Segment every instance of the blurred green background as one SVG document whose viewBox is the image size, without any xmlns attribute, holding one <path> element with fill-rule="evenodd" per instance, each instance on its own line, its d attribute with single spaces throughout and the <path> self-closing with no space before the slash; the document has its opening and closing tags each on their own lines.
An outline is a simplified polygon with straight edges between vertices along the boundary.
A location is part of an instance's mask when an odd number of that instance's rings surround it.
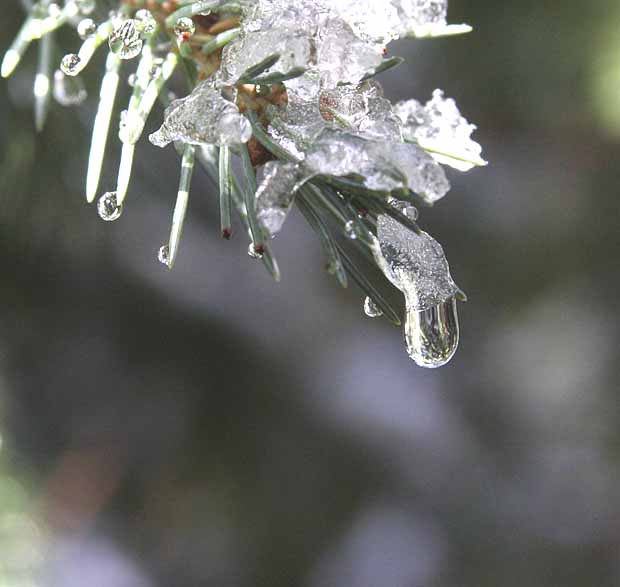
<svg viewBox="0 0 620 587">
<path fill-rule="evenodd" d="M 277 286 L 247 254 L 245 238 L 221 242 L 216 194 L 205 175 L 197 173 L 180 260 L 171 274 L 160 267 L 155 255 L 168 233 L 178 174 L 177 155 L 141 143 L 128 205 L 120 222 L 105 226 L 83 199 L 83 184 L 101 60 L 85 74 L 91 97 L 80 109 L 54 108 L 44 134 L 34 132 L 31 96 L 35 51 L 10 81 L 0 83 L 0 251 L 3 269 L 0 299 L 0 586 L 21 586 L 408 587 L 610 587 L 620 584 L 619 335 L 620 5 L 612 0 L 511 2 L 451 0 L 450 21 L 472 23 L 474 34 L 445 40 L 398 42 L 390 52 L 408 57 L 408 64 L 383 76 L 388 97 L 426 100 L 437 86 L 456 99 L 464 115 L 476 124 L 490 167 L 451 177 L 454 191 L 420 221 L 445 247 L 456 281 L 469 293 L 470 303 L 461 306 L 462 345 L 451 365 L 433 373 L 416 368 L 406 355 L 400 331 L 364 317 L 360 291 L 341 291 L 324 271 L 317 240 L 296 214 L 275 243 L 284 281 Z M 0 47 L 7 47 L 24 16 L 16 0 L 3 2 Z M 119 148 L 110 146 L 102 188 L 113 188 Z M 77 38 L 65 30 L 62 50 L 74 48 Z"/>
</svg>

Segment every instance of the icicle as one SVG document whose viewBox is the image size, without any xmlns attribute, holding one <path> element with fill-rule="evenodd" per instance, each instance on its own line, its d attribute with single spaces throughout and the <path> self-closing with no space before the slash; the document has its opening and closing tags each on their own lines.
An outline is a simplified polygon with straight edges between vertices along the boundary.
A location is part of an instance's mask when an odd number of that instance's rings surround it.
<svg viewBox="0 0 620 587">
<path fill-rule="evenodd" d="M 460 292 L 453 280 L 441 245 L 425 232 L 414 233 L 389 216 L 382 214 L 377 218 L 377 239 L 372 248 L 375 260 L 386 276 L 405 296 L 406 313 L 405 336 L 409 355 L 419 366 L 433 368 L 445 365 L 454 355 L 458 347 L 459 333 L 456 299 Z"/>
</svg>

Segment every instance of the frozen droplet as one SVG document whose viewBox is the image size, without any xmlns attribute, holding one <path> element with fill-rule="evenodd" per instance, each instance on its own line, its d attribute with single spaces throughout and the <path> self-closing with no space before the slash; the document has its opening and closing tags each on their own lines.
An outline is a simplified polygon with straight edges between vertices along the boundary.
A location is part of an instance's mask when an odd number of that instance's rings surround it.
<svg viewBox="0 0 620 587">
<path fill-rule="evenodd" d="M 158 252 L 158 261 L 164 265 L 169 266 L 170 260 L 170 250 L 169 245 L 164 245 L 162 246 L 161 246 Z"/>
<path fill-rule="evenodd" d="M 352 240 L 356 240 L 358 237 L 355 223 L 353 220 L 349 220 L 345 225 L 344 227 L 345 233 L 348 238 Z"/>
<path fill-rule="evenodd" d="M 96 7 L 96 0 L 74 0 L 80 13 L 84 15 L 88 15 L 92 14 Z"/>
<path fill-rule="evenodd" d="M 97 26 L 93 19 L 87 18 L 82 20 L 78 23 L 77 30 L 78 34 L 83 41 L 95 35 L 97 31 Z"/>
<path fill-rule="evenodd" d="M 196 27 L 194 22 L 191 18 L 187 17 L 181 17 L 177 22 L 174 28 L 174 33 L 178 36 L 180 41 L 184 42 L 188 40 L 195 33 Z"/>
<path fill-rule="evenodd" d="M 134 16 L 134 18 L 138 31 L 143 35 L 148 36 L 154 33 L 157 28 L 157 22 L 150 11 L 146 9 L 139 9 Z"/>
<path fill-rule="evenodd" d="M 366 315 L 371 318 L 376 318 L 382 316 L 383 314 L 382 310 L 378 306 L 370 297 L 366 297 L 364 304 L 364 311 Z"/>
<path fill-rule="evenodd" d="M 64 56 L 61 61 L 60 68 L 63 73 L 69 76 L 76 76 L 79 72 L 79 66 L 81 62 L 79 55 L 72 53 Z"/>
<path fill-rule="evenodd" d="M 392 198 L 387 201 L 391 206 L 401 212 L 405 216 L 411 220 L 415 221 L 419 218 L 419 213 L 416 207 L 412 205 L 402 201 L 395 198 Z"/>
<path fill-rule="evenodd" d="M 97 205 L 98 213 L 101 219 L 105 221 L 110 222 L 117 220 L 122 215 L 122 206 L 118 204 L 116 192 L 107 192 L 99 200 Z"/>
<path fill-rule="evenodd" d="M 303 178 L 299 165 L 291 163 L 275 162 L 268 162 L 262 169 L 262 179 L 257 189 L 255 197 L 257 218 L 267 233 L 273 238 L 280 231 L 291 209 L 296 192 Z"/>
<path fill-rule="evenodd" d="M 109 38 L 109 44 L 111 51 L 121 59 L 126 60 L 132 59 L 139 55 L 143 46 L 143 41 L 138 30 L 136 21 L 133 19 L 128 19 L 114 29 Z"/>
<path fill-rule="evenodd" d="M 80 77 L 71 77 L 67 76 L 60 70 L 56 70 L 54 74 L 53 96 L 56 101 L 63 106 L 67 106 L 80 105 L 87 97 L 87 92 L 85 88 L 84 83 Z"/>
<path fill-rule="evenodd" d="M 251 258 L 256 259 L 262 259 L 263 255 L 263 253 L 258 250 L 257 249 L 254 243 L 250 243 L 250 244 L 248 248 L 248 254 Z"/>
<path fill-rule="evenodd" d="M 440 304 L 422 311 L 408 308 L 405 329 L 405 337 L 408 354 L 419 366 L 429 368 L 437 368 L 443 366 L 451 360 L 457 350 L 459 341 L 459 328 L 457 310 L 457 304 L 454 296 Z"/>
</svg>

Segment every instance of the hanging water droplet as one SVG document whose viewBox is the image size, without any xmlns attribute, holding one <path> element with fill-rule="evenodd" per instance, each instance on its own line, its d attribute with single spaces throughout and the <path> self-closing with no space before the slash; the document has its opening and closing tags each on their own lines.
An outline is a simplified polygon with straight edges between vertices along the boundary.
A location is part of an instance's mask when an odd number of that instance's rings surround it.
<svg viewBox="0 0 620 587">
<path fill-rule="evenodd" d="M 170 259 L 170 250 L 169 245 L 164 245 L 162 246 L 161 246 L 158 252 L 158 259 L 160 263 L 169 267 Z"/>
<path fill-rule="evenodd" d="M 63 73 L 69 76 L 76 76 L 79 72 L 79 66 L 81 62 L 79 55 L 71 53 L 64 56 L 61 61 L 60 68 Z"/>
<path fill-rule="evenodd" d="M 137 80 L 137 76 L 136 73 L 133 73 L 129 75 L 127 79 L 127 84 L 130 86 L 128 87 L 134 88 L 136 84 Z"/>
<path fill-rule="evenodd" d="M 459 340 L 459 329 L 456 299 L 453 297 L 439 305 L 423 311 L 408 309 L 405 327 L 405 336 L 408 354 L 419 366 L 429 368 L 438 368 L 448 363 L 457 351 Z"/>
<path fill-rule="evenodd" d="M 88 18 L 80 21 L 77 27 L 77 31 L 79 36 L 82 40 L 86 40 L 91 37 L 95 35 L 97 31 L 97 26 L 93 20 L 93 19 Z"/>
<path fill-rule="evenodd" d="M 84 83 L 80 77 L 71 77 L 67 76 L 60 70 L 56 70 L 54 74 L 53 96 L 56 101 L 63 106 L 67 106 L 80 105 L 87 97 L 87 92 L 85 88 Z"/>
<path fill-rule="evenodd" d="M 192 19 L 187 17 L 183 17 L 178 20 L 174 28 L 175 33 L 179 39 L 180 42 L 187 42 L 195 32 L 196 28 L 195 24 Z"/>
<path fill-rule="evenodd" d="M 150 11 L 146 9 L 139 9 L 134 16 L 134 17 L 138 31 L 143 35 L 146 36 L 152 35 L 155 31 L 157 27 L 157 23 L 155 19 Z"/>
<path fill-rule="evenodd" d="M 132 19 L 128 19 L 119 26 L 114 29 L 109 38 L 109 44 L 111 51 L 117 55 L 120 59 L 127 60 L 132 59 L 139 55 L 144 44 L 136 25 L 136 21 Z"/>
<path fill-rule="evenodd" d="M 346 222 L 344 229 L 347 237 L 352 240 L 356 240 L 358 236 L 357 233 L 355 223 L 353 220 L 349 220 L 351 221 Z"/>
<path fill-rule="evenodd" d="M 122 206 L 118 204 L 117 199 L 116 192 L 107 192 L 99 200 L 97 205 L 98 213 L 101 219 L 105 221 L 110 222 L 117 220 L 122 215 Z"/>
<path fill-rule="evenodd" d="M 254 243 L 250 243 L 250 244 L 248 248 L 248 254 L 251 258 L 256 259 L 262 259 L 263 255 L 263 253 L 255 247 Z"/>
<path fill-rule="evenodd" d="M 364 311 L 366 315 L 371 318 L 376 318 L 382 316 L 383 314 L 382 310 L 379 307 L 370 297 L 366 297 L 364 304 Z"/>
</svg>

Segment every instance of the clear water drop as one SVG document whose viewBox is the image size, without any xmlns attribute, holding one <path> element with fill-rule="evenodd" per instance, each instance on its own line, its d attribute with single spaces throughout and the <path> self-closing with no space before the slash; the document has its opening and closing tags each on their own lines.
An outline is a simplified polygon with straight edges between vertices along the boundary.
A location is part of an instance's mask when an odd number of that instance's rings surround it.
<svg viewBox="0 0 620 587">
<path fill-rule="evenodd" d="M 61 61 L 60 68 L 63 73 L 69 76 L 76 76 L 79 72 L 79 66 L 81 62 L 79 55 L 72 53 L 64 56 Z"/>
<path fill-rule="evenodd" d="M 459 339 L 459 328 L 456 297 L 452 297 L 441 304 L 424 311 L 420 311 L 408 308 L 405 329 L 405 337 L 408 354 L 419 366 L 427 368 L 437 368 L 445 365 L 452 359 L 458 347 Z"/>
<path fill-rule="evenodd" d="M 114 29 L 109 38 L 109 42 L 110 50 L 121 59 L 126 60 L 133 59 L 139 55 L 143 46 L 143 41 L 138 30 L 136 21 L 133 19 L 128 19 Z"/>
<path fill-rule="evenodd" d="M 379 307 L 370 297 L 366 297 L 364 304 L 364 311 L 366 315 L 371 318 L 376 318 L 382 316 L 383 314 L 382 310 Z"/>
<path fill-rule="evenodd" d="M 137 76 L 136 73 L 133 73 L 129 75 L 127 79 L 127 84 L 130 86 L 128 87 L 134 88 L 136 84 L 137 80 Z"/>
<path fill-rule="evenodd" d="M 77 30 L 79 36 L 82 40 L 86 40 L 92 37 L 96 34 L 97 30 L 97 26 L 93 19 L 87 18 L 82 20 L 78 23 Z"/>
<path fill-rule="evenodd" d="M 345 233 L 348 239 L 355 240 L 357 239 L 357 233 L 355 223 L 353 220 L 349 220 L 351 221 L 346 222 L 344 229 L 345 229 Z"/>
<path fill-rule="evenodd" d="M 85 88 L 84 83 L 80 77 L 71 77 L 67 76 L 60 70 L 56 70 L 54 74 L 53 95 L 56 101 L 63 106 L 72 106 L 82 104 L 87 97 L 87 92 Z"/>
<path fill-rule="evenodd" d="M 147 36 L 152 35 L 156 31 L 157 27 L 157 23 L 155 19 L 150 11 L 146 9 L 139 9 L 134 16 L 134 17 L 138 31 L 143 35 Z"/>
<path fill-rule="evenodd" d="M 191 18 L 183 17 L 178 20 L 174 28 L 175 33 L 181 42 L 185 42 L 195 33 L 196 27 L 194 22 Z"/>
<path fill-rule="evenodd" d="M 107 222 L 111 222 L 117 220 L 122 215 L 122 206 L 118 204 L 116 192 L 107 192 L 99 200 L 97 205 L 98 213 L 101 219 Z"/>
<path fill-rule="evenodd" d="M 161 246 L 158 252 L 158 258 L 159 262 L 168 267 L 169 267 L 170 261 L 170 250 L 169 245 L 165 245 Z"/>
<path fill-rule="evenodd" d="M 262 259 L 263 255 L 264 254 L 257 250 L 254 244 L 255 243 L 250 243 L 249 247 L 248 248 L 248 254 L 251 258 L 256 259 Z"/>
</svg>

